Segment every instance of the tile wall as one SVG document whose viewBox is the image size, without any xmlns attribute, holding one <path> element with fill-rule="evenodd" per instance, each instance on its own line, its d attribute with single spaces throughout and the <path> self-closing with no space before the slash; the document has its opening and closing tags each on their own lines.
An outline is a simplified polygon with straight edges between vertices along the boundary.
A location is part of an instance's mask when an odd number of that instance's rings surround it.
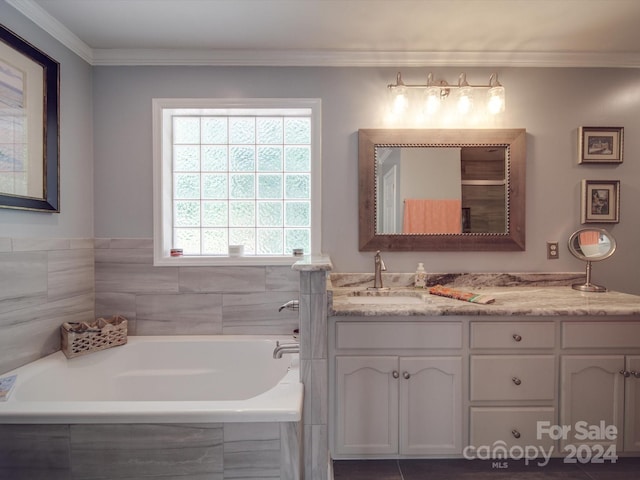
<svg viewBox="0 0 640 480">
<path fill-rule="evenodd" d="M 94 318 L 94 239 L 74 239 L 64 238 L 40 239 L 0 238 L 0 374 L 54 352 L 60 349 L 59 327 L 65 321 L 86 321 Z"/>
<path fill-rule="evenodd" d="M 118 479 L 160 478 L 179 478 L 183 480 L 265 479 L 300 480 L 301 463 L 294 461 L 301 457 L 301 432 L 299 423 L 286 422 L 274 423 L 182 424 L 118 424 L 96 425 L 92 424 L 60 425 L 0 425 L 0 453 L 0 473 L 0 478 L 16 480 L 84 480 L 101 478 Z"/>
<path fill-rule="evenodd" d="M 278 311 L 280 306 L 290 300 L 299 298 L 299 273 L 292 270 L 290 266 L 230 267 L 153 267 L 153 239 L 95 239 L 95 288 L 97 316 L 108 316 L 118 313 L 129 319 L 130 335 L 231 334 L 290 334 L 298 327 L 298 312 L 288 310 Z"/>
</svg>

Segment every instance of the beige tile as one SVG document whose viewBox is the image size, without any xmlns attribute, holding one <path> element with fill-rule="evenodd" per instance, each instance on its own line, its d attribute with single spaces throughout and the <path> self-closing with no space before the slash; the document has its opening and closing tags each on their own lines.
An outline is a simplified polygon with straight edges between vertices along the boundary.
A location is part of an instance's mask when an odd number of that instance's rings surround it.
<svg viewBox="0 0 640 480">
<path fill-rule="evenodd" d="M 1 237 L 0 240 L 0 253 L 4 253 L 13 251 L 12 250 L 12 239 L 8 237 Z"/>
<path fill-rule="evenodd" d="M 94 239 L 92 238 L 77 238 L 73 239 L 70 239 L 70 248 L 73 249 L 93 249 L 94 247 Z"/>
<path fill-rule="evenodd" d="M 290 266 L 268 266 L 266 269 L 266 291 L 299 291 L 300 281 L 300 272 L 292 270 Z"/>
<path fill-rule="evenodd" d="M 61 250 L 65 250 L 70 248 L 70 239 L 62 238 L 15 238 L 12 240 L 13 252 L 26 251 L 38 251 Z"/>
<path fill-rule="evenodd" d="M 10 425 L 2 424 L 0 428 L 0 451 L 6 454 L 0 454 L 0 468 L 13 469 L 30 469 L 35 477 L 43 471 L 54 470 L 61 470 L 69 472 L 69 425 Z M 16 478 L 13 476 L 1 478 Z"/>
<path fill-rule="evenodd" d="M 153 238 L 112 238 L 110 242 L 110 248 L 115 249 L 153 249 Z"/>
<path fill-rule="evenodd" d="M 278 423 L 250 423 L 238 424 L 234 423 L 224 425 L 224 478 L 280 478 L 280 428 Z"/>
<path fill-rule="evenodd" d="M 159 267 L 155 268 L 149 265 L 127 264 L 113 264 L 115 263 L 101 264 L 97 263 L 95 269 L 95 284 L 96 292 L 125 293 L 178 293 L 178 280 L 179 272 L 177 267 Z"/>
<path fill-rule="evenodd" d="M 222 294 L 173 294 L 171 295 L 137 295 L 136 300 L 136 335 L 144 335 L 191 334 L 222 334 Z"/>
<path fill-rule="evenodd" d="M 47 288 L 47 252 L 32 252 L 30 253 L 0 253 L 0 312 L 10 311 L 39 304 L 46 300 Z"/>
<path fill-rule="evenodd" d="M 153 264 L 153 253 L 152 249 L 130 249 L 122 248 L 118 249 L 106 248 L 95 248 L 95 262 L 98 264 L 142 264 L 150 266 Z"/>
<path fill-rule="evenodd" d="M 75 478 L 137 478 L 159 476 L 176 477 L 181 475 L 188 479 L 190 475 L 216 474 L 223 472 L 222 455 L 223 457 L 222 428 L 218 425 L 199 424 L 195 425 L 171 424 L 164 425 L 142 424 L 123 424 L 119 425 L 71 425 L 71 459 Z"/>
<path fill-rule="evenodd" d="M 61 299 L 94 292 L 94 266 L 93 249 L 77 249 L 75 250 L 66 250 L 52 251 L 48 252 L 48 273 L 47 277 L 48 285 L 48 301 Z"/>
<path fill-rule="evenodd" d="M 277 311 L 281 305 L 292 299 L 297 299 L 297 292 L 272 292 L 266 293 L 223 294 L 223 333 L 228 334 L 281 334 L 288 335 L 292 334 L 294 329 L 298 328 L 298 312 L 287 310 Z"/>
<path fill-rule="evenodd" d="M 281 475 L 281 479 L 286 480 L 299 480 L 302 478 L 303 466 L 302 422 L 284 422 L 280 424 L 281 450 L 280 463 Z"/>
<path fill-rule="evenodd" d="M 265 292 L 265 267 L 180 267 L 180 291 L 187 293 L 194 293 L 261 292 Z"/>
</svg>

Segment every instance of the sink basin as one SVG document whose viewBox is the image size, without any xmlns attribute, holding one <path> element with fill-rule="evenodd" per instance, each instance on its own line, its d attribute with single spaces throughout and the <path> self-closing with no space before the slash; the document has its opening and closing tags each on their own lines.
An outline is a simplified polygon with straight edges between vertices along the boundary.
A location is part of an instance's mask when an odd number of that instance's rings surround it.
<svg viewBox="0 0 640 480">
<path fill-rule="evenodd" d="M 420 304 L 424 303 L 423 299 L 415 296 L 351 296 L 347 297 L 347 301 L 352 304 L 369 305 L 397 305 Z"/>
</svg>

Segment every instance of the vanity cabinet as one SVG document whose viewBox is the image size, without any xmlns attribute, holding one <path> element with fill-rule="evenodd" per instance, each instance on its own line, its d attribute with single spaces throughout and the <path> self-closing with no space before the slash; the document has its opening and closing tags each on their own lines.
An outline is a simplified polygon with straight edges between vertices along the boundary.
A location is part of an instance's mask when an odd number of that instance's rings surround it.
<svg viewBox="0 0 640 480">
<path fill-rule="evenodd" d="M 564 355 L 561 360 L 561 389 L 560 420 L 561 424 L 571 426 L 571 431 L 560 441 L 563 448 L 569 445 L 615 445 L 617 452 L 640 452 L 640 355 L 629 355 L 623 350 L 640 346 L 640 322 L 576 322 L 563 324 L 562 338 Z M 606 438 L 575 439 L 575 434 L 581 432 L 575 428 L 577 422 L 584 422 L 588 425 L 616 425 L 617 435 L 615 440 Z M 570 349 L 580 349 L 580 354 L 571 354 Z"/>
<path fill-rule="evenodd" d="M 507 447 L 535 445 L 543 448 L 547 451 L 555 446 L 555 440 L 537 438 L 537 426 L 540 421 L 556 424 L 556 404 L 557 366 L 554 350 L 556 343 L 556 328 L 554 322 L 547 321 L 527 322 L 470 321 L 470 334 L 469 445 L 476 447 L 494 445 L 498 441 Z"/>
<path fill-rule="evenodd" d="M 443 349 L 460 349 L 462 342 L 461 324 L 457 322 L 440 323 L 414 322 L 337 322 L 335 326 L 336 352 L 333 368 L 334 385 L 332 403 L 334 412 L 333 453 L 338 456 L 420 456 L 440 454 L 460 454 L 463 446 L 462 369 L 462 357 L 458 355 L 441 354 Z M 370 355 L 371 351 L 385 350 L 385 355 Z"/>
</svg>

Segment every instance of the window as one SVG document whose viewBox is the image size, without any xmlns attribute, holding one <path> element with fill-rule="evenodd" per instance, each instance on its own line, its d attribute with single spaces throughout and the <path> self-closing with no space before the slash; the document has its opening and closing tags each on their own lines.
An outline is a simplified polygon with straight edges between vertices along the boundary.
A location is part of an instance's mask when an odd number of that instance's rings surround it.
<svg viewBox="0 0 640 480">
<path fill-rule="evenodd" d="M 294 262 L 293 249 L 302 248 L 306 254 L 320 252 L 320 101 L 316 99 L 153 99 L 154 166 L 154 261 L 155 265 L 285 264 Z M 229 245 L 244 245 L 243 257 L 228 257 Z M 183 249 L 183 257 L 170 257 L 170 251 L 175 248 Z"/>
</svg>

